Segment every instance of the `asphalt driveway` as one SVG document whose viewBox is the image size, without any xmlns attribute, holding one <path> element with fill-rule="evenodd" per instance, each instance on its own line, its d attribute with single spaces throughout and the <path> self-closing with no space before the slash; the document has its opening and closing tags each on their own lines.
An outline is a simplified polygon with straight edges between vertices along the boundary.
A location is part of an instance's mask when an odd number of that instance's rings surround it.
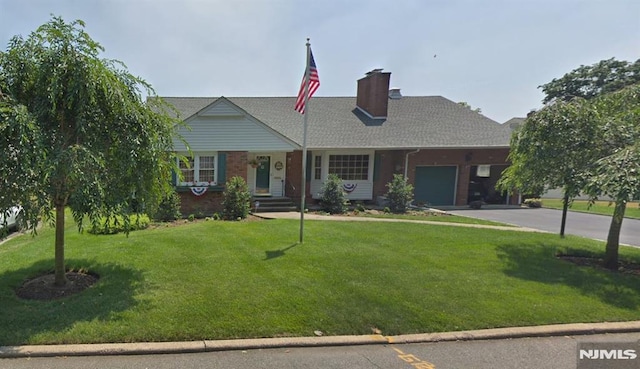
<svg viewBox="0 0 640 369">
<path fill-rule="evenodd" d="M 485 209 L 475 210 L 471 209 L 447 211 L 452 214 L 495 221 L 542 230 L 559 234 L 562 210 L 539 208 L 514 208 L 512 209 Z M 577 212 L 568 212 L 565 233 L 601 240 L 606 240 L 611 220 L 610 216 L 592 214 Z M 640 220 L 625 218 L 623 222 L 620 237 L 620 243 L 640 247 Z"/>
</svg>

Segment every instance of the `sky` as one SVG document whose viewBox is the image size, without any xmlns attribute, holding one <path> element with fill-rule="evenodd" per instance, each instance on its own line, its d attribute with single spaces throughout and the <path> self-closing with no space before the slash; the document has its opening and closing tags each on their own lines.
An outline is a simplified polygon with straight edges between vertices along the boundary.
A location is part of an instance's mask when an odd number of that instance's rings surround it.
<svg viewBox="0 0 640 369">
<path fill-rule="evenodd" d="M 379 67 L 391 73 L 391 87 L 399 87 L 404 96 L 441 96 L 479 108 L 485 116 L 501 123 L 513 117 L 523 117 L 531 110 L 540 108 L 544 95 L 538 87 L 582 65 L 590 65 L 609 58 L 630 61 L 640 60 L 640 0 L 149 0 L 0 0 L 0 50 L 6 50 L 8 42 L 15 35 L 26 36 L 55 15 L 69 21 L 80 19 L 86 22 L 86 32 L 106 49 L 102 57 L 123 61 L 130 72 L 148 81 L 159 96 L 296 96 L 304 72 L 307 37 L 311 44 L 321 83 L 316 96 L 356 96 L 357 80 L 368 71 Z"/>
</svg>

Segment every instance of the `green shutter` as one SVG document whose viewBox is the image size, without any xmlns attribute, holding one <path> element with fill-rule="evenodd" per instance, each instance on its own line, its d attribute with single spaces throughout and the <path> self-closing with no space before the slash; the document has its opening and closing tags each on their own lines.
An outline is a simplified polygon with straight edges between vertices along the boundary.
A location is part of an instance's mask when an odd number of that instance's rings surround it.
<svg viewBox="0 0 640 369">
<path fill-rule="evenodd" d="M 307 152 L 306 169 L 306 180 L 308 183 L 311 179 L 312 167 L 312 161 L 313 155 L 311 151 L 309 151 Z"/>
<path fill-rule="evenodd" d="M 227 154 L 225 153 L 219 153 L 218 156 L 218 168 L 217 181 L 218 185 L 223 185 L 226 181 L 226 158 Z"/>
<path fill-rule="evenodd" d="M 177 174 L 174 169 L 173 171 L 172 169 L 171 178 L 171 184 L 175 186 L 179 185 L 178 184 L 177 179 Z"/>
<path fill-rule="evenodd" d="M 379 153 L 375 153 L 374 157 L 373 176 L 373 180 L 376 181 L 379 179 L 381 162 L 381 154 Z"/>
</svg>

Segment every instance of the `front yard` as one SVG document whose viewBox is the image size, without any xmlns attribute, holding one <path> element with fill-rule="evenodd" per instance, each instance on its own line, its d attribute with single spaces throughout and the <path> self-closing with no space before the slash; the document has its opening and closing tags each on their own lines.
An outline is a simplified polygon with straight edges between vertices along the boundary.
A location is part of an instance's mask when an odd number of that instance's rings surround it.
<svg viewBox="0 0 640 369">
<path fill-rule="evenodd" d="M 45 227 L 35 239 L 27 234 L 0 244 L 0 345 L 190 340 L 313 335 L 316 330 L 326 335 L 370 334 L 376 329 L 387 335 L 559 323 L 640 320 L 640 276 L 580 266 L 554 257 L 557 251 L 570 249 L 585 254 L 604 251 L 603 243 L 575 237 L 560 238 L 556 235 L 402 223 L 305 221 L 305 244 L 297 245 L 298 222 L 290 220 L 265 220 L 245 222 L 202 221 L 169 227 L 161 226 L 125 235 L 98 236 L 78 233 L 72 222 L 67 223 L 67 267 L 95 272 L 101 277 L 95 285 L 80 294 L 53 301 L 28 301 L 17 298 L 14 291 L 26 279 L 53 268 L 53 231 Z M 622 256 L 640 263 L 640 250 L 621 247 Z"/>
</svg>

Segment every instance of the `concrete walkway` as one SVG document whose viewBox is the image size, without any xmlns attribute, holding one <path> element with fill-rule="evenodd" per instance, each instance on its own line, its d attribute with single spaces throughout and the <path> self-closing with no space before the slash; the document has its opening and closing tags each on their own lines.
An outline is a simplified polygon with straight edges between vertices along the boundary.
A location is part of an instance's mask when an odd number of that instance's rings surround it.
<svg viewBox="0 0 640 369">
<path fill-rule="evenodd" d="M 502 226 L 475 224 L 447 222 L 441 221 L 434 221 L 403 219 L 379 218 L 355 216 L 310 214 L 305 214 L 304 219 L 309 220 L 340 221 L 356 221 L 379 222 L 411 223 L 418 224 L 425 224 L 473 228 L 478 228 L 525 232 L 541 232 L 546 233 L 546 231 L 526 227 L 516 226 Z M 300 212 L 267 212 L 265 213 L 255 213 L 252 215 L 266 219 L 300 219 Z"/>
</svg>

